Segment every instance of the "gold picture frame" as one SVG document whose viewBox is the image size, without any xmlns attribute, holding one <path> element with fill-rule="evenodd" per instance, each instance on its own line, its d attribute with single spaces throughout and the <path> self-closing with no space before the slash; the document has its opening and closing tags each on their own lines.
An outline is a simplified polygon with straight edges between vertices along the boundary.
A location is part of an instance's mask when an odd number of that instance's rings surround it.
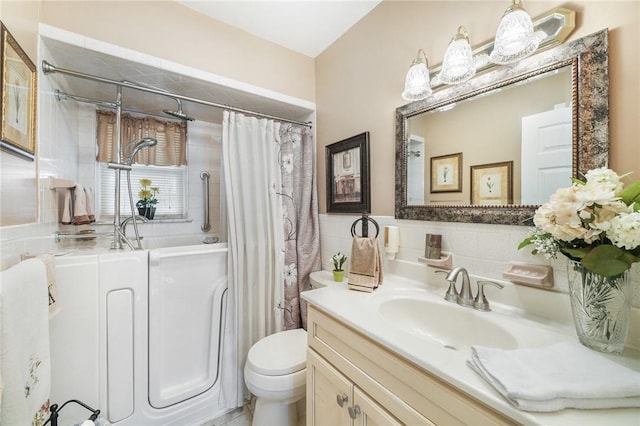
<svg viewBox="0 0 640 426">
<path fill-rule="evenodd" d="M 1 40 L 0 58 L 1 68 L 1 99 L 2 117 L 0 125 L 0 138 L 3 148 L 20 155 L 32 159 L 36 149 L 35 135 L 36 125 L 36 67 L 23 50 L 2 22 L 0 22 Z"/>
<path fill-rule="evenodd" d="M 513 204 L 513 161 L 502 162 L 471 166 L 471 205 L 508 205 Z"/>
<path fill-rule="evenodd" d="M 462 192 L 462 153 L 449 154 L 442 156 L 431 157 L 431 166 L 430 193 L 458 192 Z"/>
</svg>

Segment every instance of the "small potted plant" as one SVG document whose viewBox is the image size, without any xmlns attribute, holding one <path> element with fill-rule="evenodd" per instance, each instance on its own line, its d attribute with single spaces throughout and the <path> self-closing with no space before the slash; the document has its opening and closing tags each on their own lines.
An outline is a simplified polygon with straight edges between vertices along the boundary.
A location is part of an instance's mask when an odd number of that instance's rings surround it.
<svg viewBox="0 0 640 426">
<path fill-rule="evenodd" d="M 344 278 L 344 273 L 343 266 L 347 259 L 346 255 L 339 252 L 332 256 L 331 260 L 333 265 L 333 277 L 336 282 L 342 282 Z"/>
<path fill-rule="evenodd" d="M 139 214 L 149 219 L 153 219 L 155 214 L 156 206 L 158 202 L 156 196 L 159 192 L 159 187 L 152 187 L 152 181 L 149 179 L 140 179 L 139 183 L 140 183 L 141 188 L 138 193 L 139 199 L 136 204 Z"/>
</svg>

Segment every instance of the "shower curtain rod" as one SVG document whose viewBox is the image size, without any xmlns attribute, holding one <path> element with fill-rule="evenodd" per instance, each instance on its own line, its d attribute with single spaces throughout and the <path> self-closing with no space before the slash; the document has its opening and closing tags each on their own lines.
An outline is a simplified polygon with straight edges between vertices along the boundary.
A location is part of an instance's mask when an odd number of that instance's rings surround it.
<svg viewBox="0 0 640 426">
<path fill-rule="evenodd" d="M 208 106 L 218 108 L 225 109 L 254 116 L 295 124 L 311 128 L 312 124 L 309 122 L 304 122 L 288 119 L 222 104 L 185 96 L 162 90 L 156 89 L 151 87 L 143 86 L 127 81 L 119 81 L 64 68 L 60 68 L 53 65 L 45 60 L 42 60 L 42 70 L 44 74 L 59 73 L 89 80 L 118 86 L 151 93 L 176 99 L 197 103 Z"/>
</svg>

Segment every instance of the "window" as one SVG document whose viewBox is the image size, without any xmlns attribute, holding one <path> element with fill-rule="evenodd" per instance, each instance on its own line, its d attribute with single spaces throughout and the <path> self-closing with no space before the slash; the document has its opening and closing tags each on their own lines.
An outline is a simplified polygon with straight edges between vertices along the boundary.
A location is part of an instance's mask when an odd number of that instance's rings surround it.
<svg viewBox="0 0 640 426">
<path fill-rule="evenodd" d="M 156 217 L 175 218 L 186 218 L 187 166 L 175 166 L 171 167 L 161 166 L 146 166 L 133 164 L 130 174 L 134 206 L 138 199 L 138 193 L 140 189 L 139 180 L 144 178 L 152 180 L 153 186 L 160 188 L 157 196 L 158 202 L 156 206 Z M 107 163 L 99 163 L 100 197 L 99 209 L 100 217 L 114 215 L 115 171 L 107 167 Z M 124 216 L 131 214 L 130 210 L 127 179 L 127 172 L 122 171 L 120 189 L 120 214 Z"/>
<path fill-rule="evenodd" d="M 142 149 L 136 154 L 130 175 L 133 200 L 134 205 L 139 200 L 138 193 L 141 189 L 139 181 L 144 178 L 152 181 L 152 186 L 159 188 L 156 217 L 175 218 L 186 218 L 187 212 L 186 123 L 167 120 L 160 120 L 150 117 L 135 117 L 124 113 L 121 118 L 121 154 L 125 159 L 132 147 L 127 145 L 131 142 L 147 136 L 158 140 L 155 146 Z M 115 162 L 115 148 L 114 135 L 115 113 L 108 111 L 97 111 L 97 143 L 99 148 L 98 161 L 99 199 L 98 212 L 101 217 L 114 215 L 115 170 L 108 168 L 107 162 Z M 126 171 L 121 171 L 120 188 L 120 215 L 131 215 Z"/>
</svg>

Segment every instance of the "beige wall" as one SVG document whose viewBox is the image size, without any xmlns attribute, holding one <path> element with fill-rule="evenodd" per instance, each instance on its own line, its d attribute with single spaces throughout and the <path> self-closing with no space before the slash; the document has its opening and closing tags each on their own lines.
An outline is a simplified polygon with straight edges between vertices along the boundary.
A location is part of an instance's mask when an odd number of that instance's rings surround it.
<svg viewBox="0 0 640 426">
<path fill-rule="evenodd" d="M 41 18 L 44 23 L 89 37 L 220 75 L 284 94 L 313 102 L 315 98 L 314 62 L 311 58 L 284 48 L 212 19 L 174 1 L 71 1 L 43 0 Z"/>
<path fill-rule="evenodd" d="M 406 72 L 418 48 L 425 48 L 432 65 L 441 62 L 448 43 L 459 25 L 466 25 L 473 46 L 494 37 L 498 22 L 508 2 L 396 1 L 385 0 L 316 59 L 316 88 L 318 153 L 318 172 L 320 212 L 326 212 L 324 146 L 368 129 L 371 137 L 371 187 L 372 213 L 378 215 L 394 215 L 394 201 L 395 109 L 406 102 L 400 97 Z M 569 41 L 609 27 L 610 103 L 610 166 L 620 173 L 633 172 L 636 179 L 640 179 L 640 122 L 638 118 L 640 58 L 638 46 L 640 19 L 640 3 L 636 1 L 617 2 L 613 1 L 594 2 L 526 1 L 525 6 L 530 15 L 536 16 L 560 5 L 577 11 L 577 27 Z"/>
</svg>

